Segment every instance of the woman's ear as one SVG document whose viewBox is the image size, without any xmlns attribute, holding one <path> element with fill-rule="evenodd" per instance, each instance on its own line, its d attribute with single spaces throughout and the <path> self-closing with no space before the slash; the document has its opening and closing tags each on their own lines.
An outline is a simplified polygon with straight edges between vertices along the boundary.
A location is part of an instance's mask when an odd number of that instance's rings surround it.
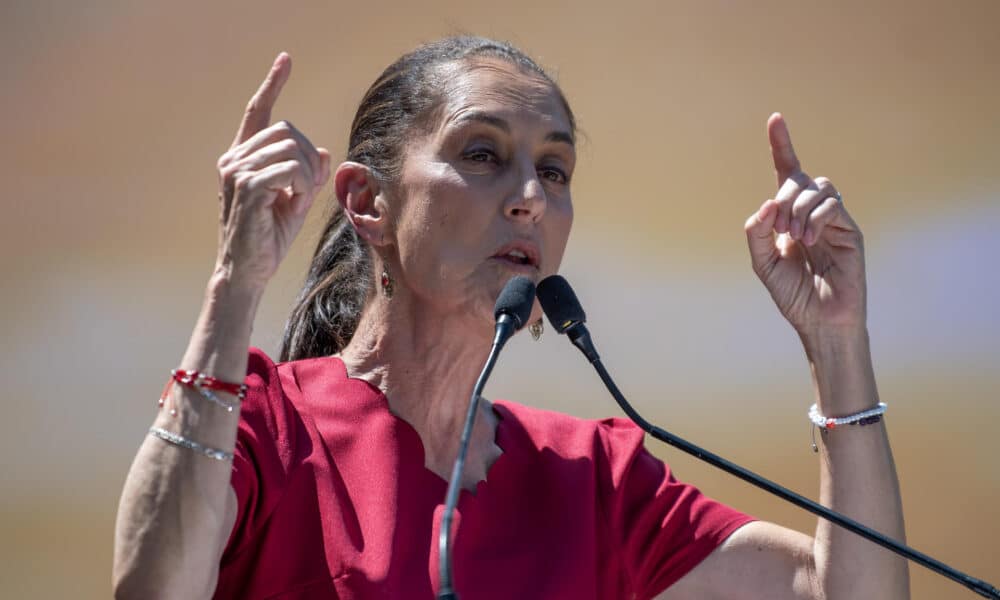
<svg viewBox="0 0 1000 600">
<path fill-rule="evenodd" d="M 372 246 L 383 246 L 392 241 L 392 231 L 390 231 L 390 220 L 387 215 L 385 199 L 381 194 L 379 182 L 370 168 L 360 163 L 349 161 L 339 164 L 334 176 L 334 183 L 336 196 L 348 219 L 360 236 Z"/>
</svg>

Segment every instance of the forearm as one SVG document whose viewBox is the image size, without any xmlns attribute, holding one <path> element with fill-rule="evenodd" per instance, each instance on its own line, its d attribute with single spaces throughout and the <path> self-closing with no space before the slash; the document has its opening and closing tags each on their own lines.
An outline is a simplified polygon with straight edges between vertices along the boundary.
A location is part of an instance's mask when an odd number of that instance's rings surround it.
<svg viewBox="0 0 1000 600">
<path fill-rule="evenodd" d="M 843 426 L 819 435 L 817 442 L 821 449 L 821 503 L 897 540 L 904 541 L 905 536 L 899 487 L 884 420 L 877 424 L 862 426 Z M 821 518 L 816 529 L 814 552 L 818 577 L 827 600 L 854 598 L 909 598 L 908 566 L 906 560 Z M 820 412 L 827 416 L 844 416 L 874 407 L 879 402 L 866 329 L 853 332 L 821 333 L 801 336 L 812 370 Z"/>
<path fill-rule="evenodd" d="M 214 590 L 220 554 L 232 528 L 235 513 L 230 490 L 231 462 L 213 459 L 147 435 L 128 473 L 119 507 L 116 528 L 113 577 L 117 597 L 187 597 L 209 597 Z M 260 295 L 253 291 L 236 289 L 219 276 L 214 276 L 208 287 L 203 307 L 180 367 L 204 372 L 224 381 L 240 382 L 245 378 L 250 334 Z M 212 403 L 187 386 L 173 385 L 165 407 L 157 415 L 154 425 L 206 446 L 232 453 L 235 443 L 239 410 L 230 412 Z M 176 416 L 168 409 L 176 407 Z"/>
</svg>

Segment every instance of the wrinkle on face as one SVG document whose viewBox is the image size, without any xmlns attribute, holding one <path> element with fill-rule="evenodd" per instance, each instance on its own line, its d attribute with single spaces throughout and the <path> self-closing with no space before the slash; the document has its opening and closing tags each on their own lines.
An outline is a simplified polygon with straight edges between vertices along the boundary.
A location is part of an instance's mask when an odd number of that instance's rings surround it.
<svg viewBox="0 0 1000 600">
<path fill-rule="evenodd" d="M 530 111 L 561 134 L 565 134 L 566 141 L 575 144 L 575 133 L 572 129 L 569 118 L 552 84 L 538 74 L 500 59 L 483 57 L 452 62 L 442 66 L 444 87 L 447 91 L 447 99 L 438 110 L 437 127 L 432 130 L 432 135 L 440 135 L 444 129 L 474 112 L 480 112 L 484 106 L 504 107 L 501 112 L 513 116 L 524 110 Z"/>
<path fill-rule="evenodd" d="M 444 101 L 424 122 L 427 129 L 411 138 L 404 152 L 401 176 L 394 195 L 395 230 L 401 277 L 420 302 L 454 317 L 466 315 L 488 335 L 492 330 L 493 303 L 507 276 L 489 259 L 501 246 L 515 238 L 529 238 L 538 244 L 541 256 L 540 277 L 557 271 L 573 219 L 568 181 L 576 164 L 572 122 L 556 87 L 540 75 L 500 59 L 472 59 L 441 65 L 439 92 Z M 512 219 L 504 213 L 512 197 L 525 193 L 546 195 L 545 214 L 533 223 Z M 467 157 L 483 147 L 496 154 L 496 162 L 472 162 Z M 544 178 L 547 169 L 557 168 L 565 174 L 565 183 L 556 184 Z"/>
</svg>

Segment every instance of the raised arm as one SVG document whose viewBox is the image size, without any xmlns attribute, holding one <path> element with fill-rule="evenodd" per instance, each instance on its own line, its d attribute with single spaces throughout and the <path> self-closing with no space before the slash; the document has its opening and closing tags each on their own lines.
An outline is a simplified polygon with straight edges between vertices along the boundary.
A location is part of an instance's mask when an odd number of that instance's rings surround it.
<svg viewBox="0 0 1000 600">
<path fill-rule="evenodd" d="M 811 370 L 819 413 L 829 417 L 847 416 L 875 407 L 879 402 L 871 359 L 866 321 L 866 283 L 862 235 L 829 179 L 811 178 L 802 171 L 783 118 L 775 113 L 767 124 L 779 189 L 774 199 L 767 200 L 746 222 L 746 231 L 753 267 L 781 312 L 800 335 Z M 908 566 L 906 560 L 820 518 L 813 538 L 770 523 L 752 523 L 735 532 L 716 552 L 659 597 L 665 599 L 797 599 L 840 600 L 871 598 L 899 600 L 909 598 Z M 839 427 L 818 436 L 822 504 L 903 542 L 905 536 L 898 483 L 884 421 L 874 424 Z"/>
<path fill-rule="evenodd" d="M 179 368 L 202 372 L 225 381 L 242 382 L 246 374 L 249 341 L 254 318 L 262 293 L 301 227 L 315 194 L 330 175 L 330 153 L 316 148 L 287 121 L 269 126 L 272 108 L 291 70 L 290 58 L 282 53 L 249 103 L 234 142 L 218 163 L 220 178 L 220 219 L 218 255 L 199 317 Z M 152 436 L 146 436 L 128 473 L 120 502 L 115 533 L 113 584 L 117 598 L 208 598 L 215 592 L 220 556 L 236 519 L 236 497 L 230 485 L 231 461 L 214 458 Z M 176 384 L 152 425 L 204 447 L 232 454 L 240 411 L 229 412 L 187 387 Z"/>
</svg>

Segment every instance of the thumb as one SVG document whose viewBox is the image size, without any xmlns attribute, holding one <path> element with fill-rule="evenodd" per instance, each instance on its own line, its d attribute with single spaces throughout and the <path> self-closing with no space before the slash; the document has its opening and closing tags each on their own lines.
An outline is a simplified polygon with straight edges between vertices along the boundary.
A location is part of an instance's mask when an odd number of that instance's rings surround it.
<svg viewBox="0 0 1000 600">
<path fill-rule="evenodd" d="M 755 270 L 772 260 L 777 251 L 774 234 L 774 227 L 777 215 L 777 201 L 768 198 L 761 206 L 758 211 L 749 217 L 745 224 L 745 230 L 752 263 Z"/>
</svg>

